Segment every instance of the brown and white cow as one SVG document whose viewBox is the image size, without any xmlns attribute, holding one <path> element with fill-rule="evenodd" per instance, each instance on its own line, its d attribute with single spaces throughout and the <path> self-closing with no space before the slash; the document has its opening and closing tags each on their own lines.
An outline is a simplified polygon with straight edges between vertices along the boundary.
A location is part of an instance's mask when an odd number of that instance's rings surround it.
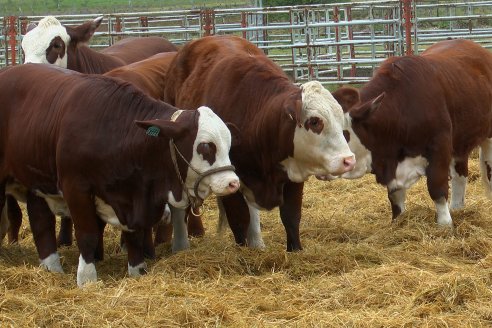
<svg viewBox="0 0 492 328">
<path fill-rule="evenodd" d="M 241 143 L 231 148 L 231 159 L 241 180 L 241 192 L 220 199 L 237 244 L 258 247 L 264 246 L 260 233 L 259 209 L 270 210 L 279 206 L 281 218 L 287 233 L 287 251 L 300 250 L 299 225 L 301 214 L 303 183 L 312 175 L 339 175 L 351 170 L 355 163 L 355 158 L 344 139 L 342 130 L 343 118 L 342 108 L 318 82 L 310 82 L 301 88 L 293 84 L 284 72 L 257 47 L 244 39 L 232 36 L 212 36 L 192 41 L 181 48 L 169 67 L 164 100 L 181 108 L 192 109 L 199 105 L 209 106 L 224 120 L 239 127 Z"/>
<path fill-rule="evenodd" d="M 407 56 L 390 58 L 383 62 L 374 77 L 359 90 L 344 87 L 339 89 L 333 94 L 347 112 L 351 127 L 349 134 L 349 145 L 358 158 L 355 170 L 342 175 L 347 178 L 356 178 L 368 172 L 375 174 L 377 182 L 387 187 L 394 220 L 405 208 L 406 190 L 422 176 L 427 176 L 428 191 L 436 207 L 438 225 L 453 226 L 448 206 L 448 178 L 450 174 L 452 191 L 450 204 L 451 210 L 463 207 L 468 168 L 468 156 L 477 145 L 481 148 L 481 165 L 482 177 L 489 195 L 492 188 L 491 182 L 492 162 L 492 53 L 474 42 L 466 40 L 449 40 L 436 43 L 418 56 Z"/>
<path fill-rule="evenodd" d="M 26 63 L 43 63 L 55 65 L 84 73 L 102 74 L 114 68 L 142 60 L 158 53 L 178 50 L 176 46 L 164 38 L 158 37 L 133 37 L 124 39 L 109 47 L 98 52 L 85 45 L 90 39 L 100 25 L 103 17 L 99 17 L 75 27 L 63 26 L 54 16 L 47 16 L 39 21 L 38 25 L 26 33 L 22 40 L 22 47 L 24 51 Z"/>
<path fill-rule="evenodd" d="M 6 69 L 0 72 L 0 132 L 0 180 L 3 187 L 16 183 L 27 187 L 27 206 L 31 227 L 41 263 L 51 271 L 62 271 L 56 248 L 53 212 L 64 212 L 72 217 L 80 254 L 76 280 L 79 286 L 97 279 L 95 257 L 104 222 L 121 228 L 125 236 L 128 252 L 128 271 L 130 276 L 138 276 L 145 267 L 143 248 L 143 232 L 162 218 L 165 202 L 178 209 L 185 209 L 190 202 L 200 202 L 212 192 L 218 195 L 227 195 L 239 189 L 239 179 L 233 171 L 228 154 L 231 144 L 231 134 L 221 119 L 207 107 L 201 107 L 196 110 L 184 111 L 149 97 L 129 83 L 98 75 L 86 75 L 48 65 L 27 64 Z M 0 203 L 3 207 L 5 193 L 1 192 Z"/>
</svg>

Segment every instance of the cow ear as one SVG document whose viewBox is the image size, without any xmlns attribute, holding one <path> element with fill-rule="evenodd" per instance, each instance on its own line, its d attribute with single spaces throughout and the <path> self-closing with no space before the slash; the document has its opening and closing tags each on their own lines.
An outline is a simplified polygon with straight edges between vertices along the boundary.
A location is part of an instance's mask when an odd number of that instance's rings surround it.
<svg viewBox="0 0 492 328">
<path fill-rule="evenodd" d="M 301 99 L 297 99 L 294 101 L 289 101 L 285 107 L 285 112 L 290 119 L 295 122 L 296 125 L 301 125 L 302 100 Z"/>
<path fill-rule="evenodd" d="M 368 117 L 368 116 L 379 108 L 385 96 L 384 92 L 375 98 L 366 102 L 360 106 L 350 111 L 350 116 L 355 119 L 364 119 Z"/>
<path fill-rule="evenodd" d="M 89 41 L 94 34 L 96 30 L 100 25 L 103 19 L 103 16 L 101 16 L 91 21 L 88 21 L 76 27 L 66 27 L 68 33 L 71 39 L 71 41 L 76 43 L 80 42 L 84 43 Z"/>
<path fill-rule="evenodd" d="M 352 107 L 360 101 L 360 95 L 358 90 L 354 88 L 350 87 L 341 87 L 331 94 L 333 95 L 333 96 L 341 106 L 344 112 L 348 112 Z"/>
<path fill-rule="evenodd" d="M 37 24 L 33 22 L 31 22 L 31 24 L 30 22 L 26 28 L 26 34 L 32 30 L 37 27 Z"/>
<path fill-rule="evenodd" d="M 139 121 L 135 121 L 135 124 L 139 127 L 146 130 L 146 134 L 152 137 L 161 137 L 177 139 L 181 136 L 187 131 L 186 127 L 182 124 L 168 120 L 156 119 L 155 120 Z"/>
<path fill-rule="evenodd" d="M 235 124 L 228 122 L 226 124 L 231 134 L 231 147 L 237 146 L 241 144 L 241 140 L 240 131 L 238 127 Z"/>
</svg>

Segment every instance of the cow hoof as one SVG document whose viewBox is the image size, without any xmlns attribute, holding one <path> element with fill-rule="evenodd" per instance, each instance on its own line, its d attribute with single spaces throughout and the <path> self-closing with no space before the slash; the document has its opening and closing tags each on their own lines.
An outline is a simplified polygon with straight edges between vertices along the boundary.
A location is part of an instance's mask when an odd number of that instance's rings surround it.
<svg viewBox="0 0 492 328">
<path fill-rule="evenodd" d="M 255 236 L 257 237 L 248 238 L 247 240 L 247 244 L 249 248 L 253 249 L 257 249 L 262 250 L 266 248 L 266 247 L 263 240 L 261 236 Z"/>
<path fill-rule="evenodd" d="M 175 238 L 173 238 L 172 247 L 172 252 L 175 253 L 185 250 L 189 249 L 190 248 L 190 244 L 188 239 L 187 238 L 183 240 L 178 240 Z"/>
<path fill-rule="evenodd" d="M 51 272 L 62 273 L 64 273 L 63 269 L 60 262 L 60 258 L 58 254 L 57 253 L 53 253 L 44 259 L 40 261 L 40 266 L 46 269 Z"/>
<path fill-rule="evenodd" d="M 94 263 L 86 263 L 81 254 L 79 257 L 79 262 L 77 272 L 77 283 L 78 287 L 82 287 L 86 284 L 92 282 L 96 282 L 97 280 L 97 274 L 96 270 L 95 265 Z"/>
<path fill-rule="evenodd" d="M 143 262 L 134 267 L 129 264 L 128 265 L 128 273 L 130 277 L 138 277 L 143 275 L 147 273 L 147 266 L 145 262 Z"/>
</svg>

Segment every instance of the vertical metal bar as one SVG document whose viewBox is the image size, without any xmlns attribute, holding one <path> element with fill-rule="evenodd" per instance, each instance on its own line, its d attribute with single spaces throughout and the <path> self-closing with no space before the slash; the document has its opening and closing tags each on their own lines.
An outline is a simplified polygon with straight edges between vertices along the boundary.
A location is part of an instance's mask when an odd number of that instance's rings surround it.
<svg viewBox="0 0 492 328">
<path fill-rule="evenodd" d="M 142 27 L 141 31 L 146 31 L 147 33 L 149 24 L 148 21 L 148 17 L 146 16 L 141 16 L 140 19 L 140 26 Z"/>
<path fill-rule="evenodd" d="M 335 26 L 335 34 L 336 50 L 336 60 L 338 64 L 337 65 L 337 79 L 340 80 L 341 78 L 341 69 L 340 60 L 341 60 L 340 45 L 338 44 L 340 41 L 339 25 Z M 336 23 L 340 22 L 339 21 L 339 10 L 338 6 L 334 6 L 333 21 Z"/>
<path fill-rule="evenodd" d="M 241 12 L 241 26 L 242 28 L 246 28 L 248 26 L 247 23 L 247 18 L 246 20 L 247 13 L 245 12 Z M 242 32 L 242 37 L 246 39 L 246 32 L 244 29 Z"/>
<path fill-rule="evenodd" d="M 115 19 L 114 31 L 117 33 L 121 33 L 122 31 L 122 20 L 120 16 L 116 16 Z M 121 40 L 121 36 L 119 34 L 116 38 L 116 40 Z"/>
<path fill-rule="evenodd" d="M 11 65 L 15 65 L 17 64 L 16 55 L 17 35 L 17 31 L 16 27 L 17 21 L 17 17 L 15 16 L 9 16 L 8 18 L 9 24 L 8 33 L 9 37 L 9 41 L 11 58 Z"/>
<path fill-rule="evenodd" d="M 306 8 L 304 9 L 305 27 L 306 48 L 307 60 L 308 76 L 308 80 L 311 80 L 314 74 L 312 64 L 312 59 L 311 38 L 311 28 L 309 25 L 309 17 L 310 11 Z"/>
<path fill-rule="evenodd" d="M 346 9 L 347 17 L 347 21 L 351 22 L 352 18 L 352 10 L 351 6 L 347 6 Z M 353 31 L 352 25 L 348 25 L 348 38 L 351 42 L 352 41 L 354 40 Z M 355 59 L 355 47 L 353 43 L 349 45 L 350 57 L 351 59 Z M 356 67 L 355 63 L 352 63 L 351 68 L 350 76 L 355 78 L 356 74 Z"/>
<path fill-rule="evenodd" d="M 405 32 L 405 36 L 406 44 L 405 53 L 406 55 L 410 55 L 414 53 L 412 47 L 412 41 L 411 36 L 412 24 L 411 20 L 412 16 L 411 10 L 412 6 L 412 0 L 403 0 L 404 4 L 404 10 Z M 414 38 L 417 38 L 416 34 Z"/>
</svg>

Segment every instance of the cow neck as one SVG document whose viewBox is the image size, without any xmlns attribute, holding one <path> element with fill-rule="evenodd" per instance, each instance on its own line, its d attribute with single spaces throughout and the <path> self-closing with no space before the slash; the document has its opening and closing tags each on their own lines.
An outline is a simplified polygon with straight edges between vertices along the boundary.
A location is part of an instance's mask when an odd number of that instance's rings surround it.
<svg viewBox="0 0 492 328">
<path fill-rule="evenodd" d="M 123 66 L 125 64 L 120 60 L 108 55 L 97 52 L 84 45 L 77 45 L 75 46 L 69 46 L 68 51 L 68 61 L 67 68 L 80 72 L 88 74 L 103 74 L 117 67 Z"/>
</svg>

